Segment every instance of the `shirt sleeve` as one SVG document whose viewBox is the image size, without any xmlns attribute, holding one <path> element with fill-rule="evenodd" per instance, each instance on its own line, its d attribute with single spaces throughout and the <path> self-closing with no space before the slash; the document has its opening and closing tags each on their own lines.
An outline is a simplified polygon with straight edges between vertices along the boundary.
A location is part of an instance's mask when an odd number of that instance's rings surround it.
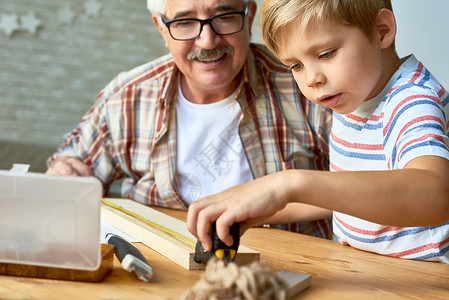
<svg viewBox="0 0 449 300">
<path fill-rule="evenodd" d="M 103 96 L 104 92 L 100 92 L 96 102 L 83 117 L 80 123 L 70 132 L 64 136 L 65 140 L 55 154 L 49 158 L 49 163 L 58 157 L 67 156 L 72 156 L 76 157 L 91 168 L 93 175 L 99 179 L 106 186 L 120 176 L 114 168 L 113 149 L 107 119 L 107 100 Z"/>
<path fill-rule="evenodd" d="M 405 97 L 400 91 L 387 100 L 384 111 L 386 123 L 383 124 L 384 147 L 388 155 L 387 160 L 390 169 L 401 169 L 405 167 L 407 163 L 415 158 L 423 156 L 437 156 L 449 159 L 449 143 L 447 123 L 448 117 L 447 108 L 439 98 L 437 93 L 431 90 L 416 86 L 411 86 Z"/>
</svg>

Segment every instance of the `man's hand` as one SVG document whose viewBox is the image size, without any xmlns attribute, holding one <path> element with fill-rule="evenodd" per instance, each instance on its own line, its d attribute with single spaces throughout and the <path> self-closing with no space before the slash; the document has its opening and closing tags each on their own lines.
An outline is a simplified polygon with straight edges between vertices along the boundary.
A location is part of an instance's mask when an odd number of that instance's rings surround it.
<svg viewBox="0 0 449 300">
<path fill-rule="evenodd" d="M 55 159 L 51 164 L 45 173 L 51 175 L 72 176 L 92 176 L 92 172 L 90 168 L 78 158 L 70 156 L 64 156 Z"/>
</svg>

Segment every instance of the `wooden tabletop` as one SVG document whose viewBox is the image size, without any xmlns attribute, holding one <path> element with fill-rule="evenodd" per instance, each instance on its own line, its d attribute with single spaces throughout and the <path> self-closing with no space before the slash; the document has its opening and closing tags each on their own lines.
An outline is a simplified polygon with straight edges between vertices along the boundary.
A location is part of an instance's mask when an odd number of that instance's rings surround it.
<svg viewBox="0 0 449 300">
<path fill-rule="evenodd" d="M 449 299 L 449 265 L 440 263 L 420 262 L 386 257 L 354 249 L 336 242 L 269 228 L 254 228 L 249 230 L 243 236 L 240 243 L 261 253 L 261 261 L 267 263 L 275 271 L 286 270 L 286 271 L 307 273 L 312 275 L 312 286 L 298 295 L 293 299 Z M 187 271 L 141 243 L 136 243 L 153 268 L 154 276 L 149 284 L 138 280 L 134 275 L 123 270 L 118 260 L 114 257 L 114 266 L 111 273 L 101 283 L 91 283 L 7 276 L 0 276 L 0 299 L 179 299 L 182 293 L 198 281 L 203 271 Z M 162 211 L 185 221 L 185 212 L 161 209 Z"/>
</svg>

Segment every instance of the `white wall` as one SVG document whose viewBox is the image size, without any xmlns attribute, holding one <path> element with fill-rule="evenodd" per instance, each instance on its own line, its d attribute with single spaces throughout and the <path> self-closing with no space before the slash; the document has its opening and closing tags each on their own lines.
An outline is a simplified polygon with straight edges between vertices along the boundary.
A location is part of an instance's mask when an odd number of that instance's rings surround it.
<svg viewBox="0 0 449 300">
<path fill-rule="evenodd" d="M 449 13 L 449 0 L 392 0 L 393 8 L 396 18 L 398 28 L 396 42 L 397 53 L 401 56 L 405 56 L 412 53 L 427 67 L 446 89 L 449 89 L 449 23 L 448 19 Z"/>
</svg>

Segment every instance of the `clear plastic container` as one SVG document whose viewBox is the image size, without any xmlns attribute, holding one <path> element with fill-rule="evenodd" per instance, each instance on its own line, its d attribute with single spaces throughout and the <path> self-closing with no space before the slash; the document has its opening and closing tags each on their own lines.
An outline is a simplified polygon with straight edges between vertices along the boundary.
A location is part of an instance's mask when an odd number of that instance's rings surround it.
<svg viewBox="0 0 449 300">
<path fill-rule="evenodd" d="M 0 262 L 86 270 L 95 270 L 99 268 L 101 261 L 100 232 L 100 206 L 102 194 L 102 185 L 95 177 L 53 176 L 37 173 L 27 173 L 21 174 L 10 171 L 0 171 Z"/>
</svg>

